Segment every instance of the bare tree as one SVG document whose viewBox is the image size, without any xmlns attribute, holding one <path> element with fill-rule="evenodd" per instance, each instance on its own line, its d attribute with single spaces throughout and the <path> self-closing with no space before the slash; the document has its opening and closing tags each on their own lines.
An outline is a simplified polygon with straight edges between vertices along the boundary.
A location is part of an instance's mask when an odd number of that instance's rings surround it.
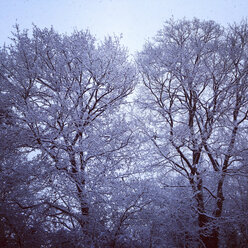
<svg viewBox="0 0 248 248">
<path fill-rule="evenodd" d="M 203 247 L 218 247 L 220 232 L 219 220 L 221 219 L 223 212 L 225 180 L 229 173 L 238 172 L 241 166 L 239 158 L 241 152 L 240 141 L 245 139 L 244 132 L 247 128 L 248 101 L 247 97 L 248 89 L 247 77 L 248 73 L 247 68 L 248 41 L 247 30 L 248 26 L 245 22 L 225 29 L 212 21 L 201 21 L 195 19 L 191 21 L 184 20 L 178 21 L 171 20 L 165 23 L 163 29 L 159 31 L 153 42 L 147 42 L 143 50 L 138 57 L 138 63 L 141 79 L 145 88 L 141 92 L 145 97 L 139 101 L 141 108 L 145 110 L 151 123 L 146 126 L 146 133 L 159 154 L 160 163 L 185 177 L 191 187 L 193 197 L 196 203 L 196 212 L 198 217 L 199 237 Z M 212 182 L 208 183 L 210 177 Z"/>
</svg>

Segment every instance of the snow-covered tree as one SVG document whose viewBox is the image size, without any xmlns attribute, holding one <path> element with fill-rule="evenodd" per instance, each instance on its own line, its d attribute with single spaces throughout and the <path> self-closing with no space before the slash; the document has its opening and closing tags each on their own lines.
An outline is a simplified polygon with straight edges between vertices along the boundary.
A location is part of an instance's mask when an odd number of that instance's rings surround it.
<svg viewBox="0 0 248 248">
<path fill-rule="evenodd" d="M 156 163 L 163 166 L 168 171 L 172 170 L 184 176 L 191 187 L 192 196 L 195 201 L 195 212 L 198 217 L 199 243 L 204 247 L 218 247 L 221 230 L 222 217 L 224 213 L 225 196 L 227 187 L 225 181 L 228 176 L 239 172 L 243 167 L 240 161 L 240 155 L 247 147 L 248 85 L 247 77 L 248 35 L 248 25 L 244 21 L 239 25 L 234 25 L 226 29 L 212 21 L 202 21 L 195 19 L 191 21 L 183 20 L 177 21 L 171 20 L 166 22 L 153 41 L 147 42 L 143 50 L 138 56 L 138 65 L 143 86 L 140 86 L 140 94 L 144 95 L 143 99 L 139 99 L 140 106 L 146 119 L 144 131 L 149 138 L 151 143 L 157 152 Z"/>
<path fill-rule="evenodd" d="M 97 180 L 96 175 L 104 172 L 105 167 L 112 166 L 113 170 L 120 170 L 126 155 L 125 149 L 132 140 L 132 133 L 125 119 L 124 110 L 120 110 L 120 106 L 125 103 L 125 99 L 133 90 L 136 78 L 136 71 L 130 62 L 126 51 L 120 44 L 119 37 L 107 38 L 101 42 L 97 42 L 89 32 L 77 31 L 70 35 L 61 35 L 52 29 L 40 29 L 34 26 L 31 37 L 27 31 L 20 31 L 18 25 L 13 35 L 11 45 L 3 47 L 0 54 L 0 72 L 1 88 L 4 88 L 4 93 L 12 102 L 11 109 L 16 117 L 17 125 L 26 131 L 26 136 L 30 142 L 21 145 L 20 149 L 27 154 L 29 153 L 29 158 L 35 157 L 39 161 L 44 162 L 54 169 L 53 185 L 62 188 L 55 193 L 52 200 L 57 199 L 56 203 L 44 201 L 45 205 L 55 209 L 75 221 L 87 234 L 90 223 L 90 208 L 91 195 L 87 193 L 94 182 L 90 181 L 93 177 Z M 66 197 L 58 196 L 62 189 L 66 190 Z M 27 208 L 25 204 L 20 207 Z M 90 175 L 95 172 L 94 176 Z"/>
</svg>

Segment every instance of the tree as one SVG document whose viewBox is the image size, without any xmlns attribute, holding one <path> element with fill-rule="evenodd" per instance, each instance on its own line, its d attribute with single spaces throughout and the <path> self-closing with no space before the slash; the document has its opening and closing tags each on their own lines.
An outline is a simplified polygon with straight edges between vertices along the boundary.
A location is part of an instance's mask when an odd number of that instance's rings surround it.
<svg viewBox="0 0 248 248">
<path fill-rule="evenodd" d="M 212 21 L 201 21 L 195 19 L 191 21 L 184 20 L 178 21 L 171 20 L 165 23 L 163 29 L 159 31 L 153 42 L 147 42 L 142 52 L 139 53 L 138 60 L 139 69 L 145 97 L 139 101 L 141 108 L 147 113 L 146 118 L 150 121 L 145 131 L 157 153 L 157 163 L 184 176 L 191 187 L 192 196 L 195 200 L 195 211 L 198 217 L 199 241 L 203 247 L 218 247 L 221 230 L 221 219 L 223 215 L 226 189 L 225 179 L 232 173 L 237 174 L 242 167 L 240 156 L 243 150 L 247 148 L 247 140 L 244 133 L 247 128 L 248 85 L 247 80 L 248 73 L 247 68 L 248 42 L 247 30 L 248 26 L 246 22 L 225 29 Z"/>
<path fill-rule="evenodd" d="M 103 42 L 97 44 L 95 39 L 88 31 L 82 32 L 75 31 L 72 35 L 60 35 L 52 29 L 40 29 L 34 26 L 32 36 L 28 37 L 28 30 L 21 32 L 17 26 L 12 39 L 12 44 L 2 48 L 0 55 L 0 71 L 1 87 L 14 104 L 11 108 L 15 114 L 18 125 L 27 131 L 29 142 L 21 145 L 22 152 L 30 153 L 38 160 L 48 165 L 56 171 L 55 176 L 56 184 L 67 189 L 70 193 L 66 198 L 74 197 L 67 209 L 62 198 L 57 198 L 57 193 L 41 203 L 62 213 L 77 222 L 87 236 L 90 223 L 90 198 L 87 193 L 90 177 L 87 173 L 104 163 L 118 166 L 122 158 L 118 157 L 131 141 L 132 133 L 126 122 L 123 114 L 119 110 L 121 105 L 125 102 L 125 98 L 133 91 L 136 75 L 133 65 L 129 62 L 126 50 L 121 46 L 118 38 L 107 37 Z M 57 200 L 55 204 L 51 202 L 51 197 Z M 19 204 L 22 208 L 30 207 Z"/>
</svg>

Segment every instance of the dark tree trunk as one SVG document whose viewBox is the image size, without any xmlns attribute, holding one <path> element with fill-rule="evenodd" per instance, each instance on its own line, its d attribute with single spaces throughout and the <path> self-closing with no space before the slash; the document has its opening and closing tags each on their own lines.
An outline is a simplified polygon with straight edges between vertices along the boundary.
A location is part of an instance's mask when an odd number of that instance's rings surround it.
<svg viewBox="0 0 248 248">
<path fill-rule="evenodd" d="M 193 184 L 193 188 L 195 192 L 195 198 L 197 203 L 198 219 L 199 231 L 199 235 L 201 243 L 200 247 L 209 248 L 216 248 L 218 247 L 218 243 L 219 231 L 216 227 L 213 228 L 212 223 L 213 219 L 207 216 L 205 210 L 202 181 L 201 177 L 198 174 L 197 178 L 197 182 Z M 211 230 L 212 227 L 213 229 Z"/>
<path fill-rule="evenodd" d="M 86 231 L 87 233 L 87 228 L 89 223 L 88 219 L 89 213 L 89 208 L 88 204 L 86 200 L 86 196 L 84 191 L 85 187 L 85 179 L 83 174 L 83 176 L 79 176 L 79 173 L 84 173 L 84 171 L 79 172 L 76 168 L 76 165 L 75 156 L 72 156 L 71 158 L 72 172 L 74 176 L 75 179 L 78 196 L 78 197 L 80 204 L 82 219 L 80 223 L 81 226 L 85 233 Z M 81 167 L 81 169 L 85 169 L 83 168 Z"/>
</svg>

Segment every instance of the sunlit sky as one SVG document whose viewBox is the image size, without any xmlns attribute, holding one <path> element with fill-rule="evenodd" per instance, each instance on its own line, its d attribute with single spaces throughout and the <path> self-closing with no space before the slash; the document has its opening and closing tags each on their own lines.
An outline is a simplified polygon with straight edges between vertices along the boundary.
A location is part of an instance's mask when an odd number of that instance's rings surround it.
<svg viewBox="0 0 248 248">
<path fill-rule="evenodd" d="M 227 25 L 228 23 L 239 22 L 242 18 L 246 18 L 248 14 L 248 0 L 0 0 L 0 45 L 4 45 L 4 42 L 8 43 L 8 38 L 13 30 L 13 25 L 17 23 L 20 25 L 21 29 L 25 28 L 32 29 L 32 22 L 39 27 L 49 27 L 53 26 L 58 32 L 70 34 L 74 29 L 81 30 L 89 29 L 98 39 L 102 39 L 106 35 L 123 35 L 122 43 L 129 48 L 131 53 L 141 49 L 144 43 L 149 37 L 153 37 L 162 26 L 164 22 L 172 17 L 175 19 L 184 18 L 191 19 L 194 17 L 207 20 L 214 20 L 223 25 Z"/>
</svg>

